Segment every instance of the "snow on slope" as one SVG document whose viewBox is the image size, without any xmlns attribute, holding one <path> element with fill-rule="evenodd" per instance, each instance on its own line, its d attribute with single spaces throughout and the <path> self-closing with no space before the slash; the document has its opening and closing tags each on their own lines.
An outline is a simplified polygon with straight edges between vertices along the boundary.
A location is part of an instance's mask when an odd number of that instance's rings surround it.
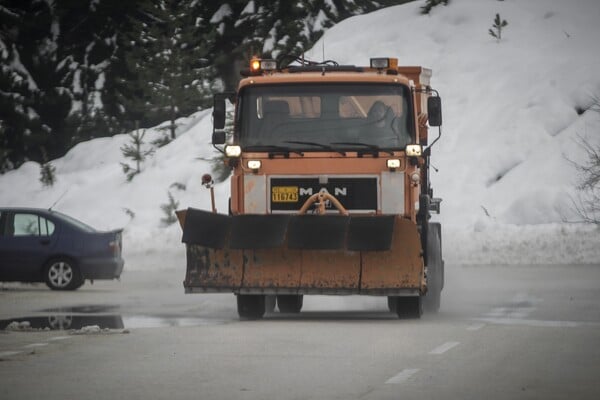
<svg viewBox="0 0 600 400">
<path fill-rule="evenodd" d="M 600 98 L 600 53 L 596 49 L 600 31 L 600 3 L 596 0 L 551 1 L 543 0 L 516 1 L 453 0 L 448 7 L 437 6 L 428 17 L 418 13 L 423 2 L 411 3 L 348 19 L 329 30 L 324 36 L 325 58 L 343 63 L 364 65 L 371 56 L 396 56 L 402 65 L 422 65 L 433 69 L 432 85 L 440 91 L 444 105 L 443 137 L 433 149 L 432 164 L 440 170 L 432 176 L 436 196 L 443 197 L 441 220 L 444 227 L 444 250 L 447 263 L 477 264 L 482 263 L 600 263 L 600 232 L 596 227 L 560 223 L 564 218 L 576 219 L 570 205 L 578 175 L 567 159 L 583 161 L 584 151 L 576 142 L 578 135 L 600 146 L 600 113 L 588 111 L 580 115 L 575 111 L 589 109 L 593 97 Z M 55 161 L 58 181 L 53 188 L 43 188 L 39 182 L 39 164 L 29 163 L 0 177 L 0 204 L 48 207 L 60 198 L 55 208 L 102 229 L 125 227 L 124 250 L 128 269 L 172 267 L 184 268 L 185 256 L 178 225 L 164 226 L 160 206 L 168 201 L 169 190 L 182 207 L 211 208 L 207 190 L 200 186 L 200 175 L 211 170 L 208 163 L 199 159 L 216 155 L 210 144 L 211 126 L 210 109 L 182 119 L 177 140 L 157 150 L 143 166 L 144 172 L 127 183 L 119 163 L 125 161 L 119 148 L 130 140 L 125 134 L 78 144 L 64 158 Z M 499 43 L 487 33 L 496 13 L 508 21 Z M 216 186 L 217 209 L 227 212 L 228 183 Z M 323 46 L 320 41 L 306 57 L 321 60 Z M 163 134 L 157 129 L 148 129 L 146 143 Z M 185 185 L 185 191 L 171 186 L 175 182 Z"/>
</svg>

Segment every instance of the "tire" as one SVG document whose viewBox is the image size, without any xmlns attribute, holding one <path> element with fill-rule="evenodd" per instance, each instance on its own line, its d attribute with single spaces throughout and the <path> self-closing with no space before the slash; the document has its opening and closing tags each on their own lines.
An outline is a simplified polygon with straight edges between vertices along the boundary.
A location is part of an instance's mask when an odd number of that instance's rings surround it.
<svg viewBox="0 0 600 400">
<path fill-rule="evenodd" d="M 285 313 L 298 313 L 301 311 L 303 304 L 303 295 L 277 295 L 277 304 L 280 312 Z"/>
<path fill-rule="evenodd" d="M 404 296 L 398 296 L 396 304 L 396 313 L 400 319 L 419 319 L 423 312 L 423 305 L 422 296 L 412 296 L 408 297 Z"/>
<path fill-rule="evenodd" d="M 395 313 L 396 313 L 397 307 L 398 296 L 388 296 L 387 299 L 388 308 L 390 312 Z"/>
<path fill-rule="evenodd" d="M 261 319 L 265 313 L 265 295 L 247 295 L 237 294 L 237 306 L 238 312 L 240 319 L 251 320 Z"/>
<path fill-rule="evenodd" d="M 51 330 L 67 330 L 71 328 L 73 320 L 73 315 L 54 315 L 48 317 L 48 324 Z"/>
<path fill-rule="evenodd" d="M 84 280 L 79 269 L 73 261 L 67 258 L 56 258 L 48 262 L 44 270 L 44 279 L 47 286 L 53 290 L 75 290 L 82 286 L 84 282 Z"/>
<path fill-rule="evenodd" d="M 444 264 L 442 258 L 441 235 L 441 225 L 438 223 L 430 223 L 428 228 L 427 241 L 427 292 L 424 298 L 424 307 L 426 312 L 436 313 L 439 311 L 441 303 L 441 294 L 444 284 Z"/>
<path fill-rule="evenodd" d="M 275 311 L 276 303 L 276 296 L 274 295 L 266 295 L 265 298 L 265 309 L 266 313 L 272 313 Z"/>
</svg>

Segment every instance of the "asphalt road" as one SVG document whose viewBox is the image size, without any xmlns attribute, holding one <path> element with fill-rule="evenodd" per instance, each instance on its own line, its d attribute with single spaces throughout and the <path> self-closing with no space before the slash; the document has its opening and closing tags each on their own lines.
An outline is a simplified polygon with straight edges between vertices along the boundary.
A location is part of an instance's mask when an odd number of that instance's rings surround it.
<svg viewBox="0 0 600 400">
<path fill-rule="evenodd" d="M 599 399 L 600 391 L 600 266 L 567 266 L 463 267 L 447 265 L 442 309 L 438 315 L 426 315 L 420 320 L 397 320 L 388 310 L 384 298 L 305 296 L 305 307 L 300 315 L 269 314 L 261 321 L 238 321 L 233 294 L 183 295 L 183 270 L 125 273 L 121 282 L 97 282 L 74 292 L 53 292 L 40 285 L 0 284 L 0 327 L 5 327 L 13 320 L 33 327 L 26 331 L 0 330 L 0 399 L 436 399 Z M 103 328 L 99 332 L 89 326 L 97 324 Z"/>
</svg>

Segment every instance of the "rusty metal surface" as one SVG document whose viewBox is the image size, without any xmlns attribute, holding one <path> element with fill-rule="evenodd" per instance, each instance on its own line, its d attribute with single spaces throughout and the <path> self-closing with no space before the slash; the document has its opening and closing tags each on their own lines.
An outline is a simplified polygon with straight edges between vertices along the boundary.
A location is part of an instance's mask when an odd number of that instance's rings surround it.
<svg viewBox="0 0 600 400">
<path fill-rule="evenodd" d="M 299 288 L 300 282 L 302 263 L 301 252 L 298 250 L 292 250 L 282 247 L 273 249 L 244 250 L 244 270 L 243 287 L 256 288 Z"/>
<path fill-rule="evenodd" d="M 238 288 L 241 286 L 243 273 L 243 255 L 241 250 L 232 250 L 228 249 L 222 250 L 212 249 L 197 245 L 187 244 L 186 247 L 187 269 L 184 283 L 184 287 L 191 287 Z"/>
<path fill-rule="evenodd" d="M 178 219 L 179 224 L 183 231 L 183 229 L 185 224 L 187 209 L 183 209 L 185 210 L 179 210 L 175 211 L 175 213 Z"/>
<path fill-rule="evenodd" d="M 359 289 L 360 267 L 360 252 L 306 250 L 302 252 L 302 267 L 301 288 L 326 289 Z"/>
<path fill-rule="evenodd" d="M 285 245 L 270 249 L 235 250 L 229 249 L 213 249 L 187 243 L 187 272 L 184 284 L 186 291 L 215 291 L 287 293 L 307 293 L 362 294 L 385 295 L 407 293 L 423 293 L 425 288 L 424 269 L 419 236 L 416 225 L 410 220 L 397 217 L 394 226 L 391 249 L 382 251 L 312 250 L 300 250 L 290 249 Z"/>
<path fill-rule="evenodd" d="M 362 272 L 361 287 L 367 290 L 385 288 L 422 288 L 423 280 L 423 263 L 420 240 L 416 225 L 409 220 L 397 217 L 395 225 L 391 249 L 387 251 L 376 251 L 362 252 Z"/>
</svg>

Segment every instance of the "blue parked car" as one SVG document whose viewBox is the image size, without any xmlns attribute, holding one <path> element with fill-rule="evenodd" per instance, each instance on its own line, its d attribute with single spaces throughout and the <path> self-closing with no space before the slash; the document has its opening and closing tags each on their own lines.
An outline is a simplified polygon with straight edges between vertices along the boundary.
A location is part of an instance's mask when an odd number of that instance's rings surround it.
<svg viewBox="0 0 600 400">
<path fill-rule="evenodd" d="M 67 215 L 51 210 L 31 208 L 0 208 L 0 281 L 45 282 L 52 290 L 75 290 L 82 286 L 85 280 L 108 279 L 120 278 L 124 264 L 122 257 L 122 229 L 108 232 L 101 232 Z"/>
</svg>

